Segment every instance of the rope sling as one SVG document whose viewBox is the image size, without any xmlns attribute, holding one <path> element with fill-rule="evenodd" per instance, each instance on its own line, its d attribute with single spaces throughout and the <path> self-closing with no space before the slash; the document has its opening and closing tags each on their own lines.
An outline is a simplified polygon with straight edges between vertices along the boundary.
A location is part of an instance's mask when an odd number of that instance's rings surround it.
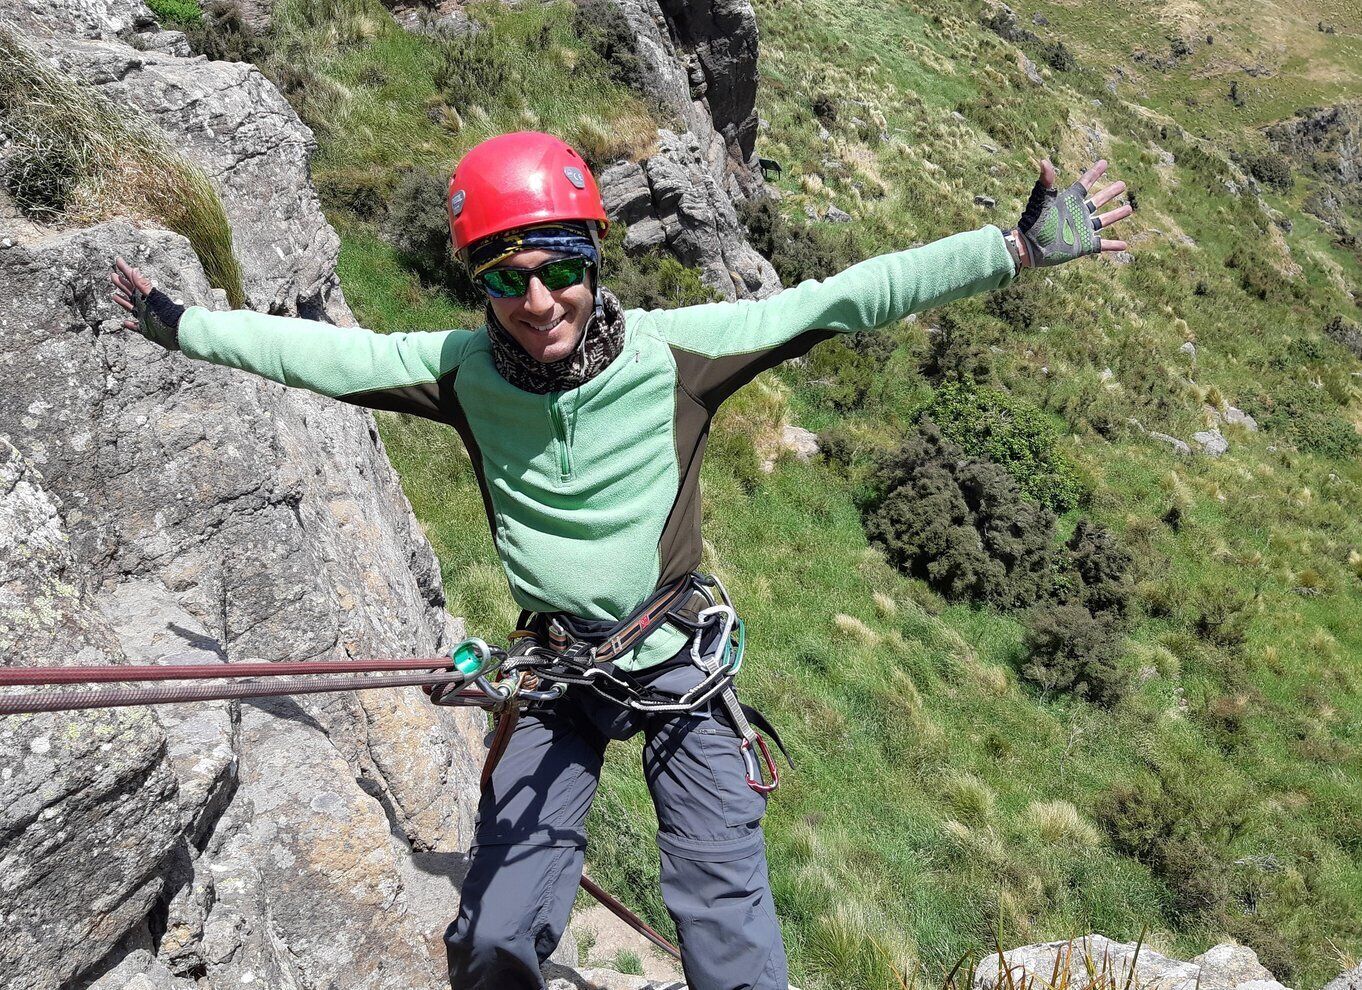
<svg viewBox="0 0 1362 990">
<path fill-rule="evenodd" d="M 764 716 L 739 701 L 733 686 L 745 651 L 745 629 L 719 579 L 696 572 L 658 590 L 631 615 L 617 623 L 584 623 L 569 616 L 523 614 L 506 650 L 472 637 L 461 642 L 445 657 L 197 664 L 156 664 L 65 667 L 0 667 L 0 687 L 44 689 L 0 693 L 0 716 L 146 705 L 257 698 L 417 686 L 437 705 L 479 707 L 491 712 L 496 722 L 480 777 L 485 792 L 524 709 L 553 703 L 575 686 L 642 713 L 667 714 L 693 711 L 717 699 L 739 738 L 748 786 L 765 796 L 779 786 L 778 770 L 763 736 L 753 726 L 754 721 L 790 760 L 778 735 Z M 701 682 L 680 697 L 647 690 L 613 664 L 667 623 L 690 634 L 689 660 L 705 674 Z M 584 874 L 579 886 L 633 929 L 678 961 L 680 950 Z M 205 682 L 67 690 L 70 685 L 154 683 L 166 681 Z"/>
</svg>

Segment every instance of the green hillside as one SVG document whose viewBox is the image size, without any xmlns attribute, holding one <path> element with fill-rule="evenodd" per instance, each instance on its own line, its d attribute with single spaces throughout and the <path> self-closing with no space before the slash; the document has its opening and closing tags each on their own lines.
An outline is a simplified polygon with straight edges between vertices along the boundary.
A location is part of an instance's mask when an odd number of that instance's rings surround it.
<svg viewBox="0 0 1362 990">
<path fill-rule="evenodd" d="M 1013 287 L 870 335 L 820 345 L 807 363 L 774 371 L 736 398 L 716 426 L 704 480 L 709 566 L 726 580 L 747 620 L 752 647 L 743 690 L 780 726 L 798 759 L 767 816 L 774 883 L 796 982 L 805 988 L 898 987 L 903 971 L 935 984 L 962 953 L 987 951 L 995 931 L 1010 945 L 1097 930 L 1188 958 L 1226 935 L 1250 944 L 1283 982 L 1313 990 L 1362 953 L 1362 363 L 1340 343 L 1362 318 L 1348 290 L 1362 286 L 1359 248 L 1300 207 L 1326 180 L 1271 150 L 1258 127 L 1360 91 L 1362 14 L 1338 0 L 1253 4 L 1031 2 L 1016 7 L 1039 85 L 978 4 L 755 0 L 761 34 L 758 154 L 782 163 L 777 209 L 750 220 L 787 282 L 989 222 L 1012 224 L 1046 154 L 1067 182 L 1099 155 L 1137 192 L 1139 211 L 1119 228 L 1134 255 L 1027 274 Z M 284 0 L 272 36 L 247 43 L 219 26 L 199 43 L 246 45 L 318 132 L 315 178 L 342 241 L 345 296 L 365 325 L 384 331 L 476 324 L 480 316 L 441 288 L 440 261 L 388 221 L 388 204 L 421 202 L 422 169 L 439 174 L 481 138 L 526 126 L 559 132 L 597 163 L 646 153 L 656 111 L 617 81 L 570 4 L 468 7 L 489 28 L 470 41 L 412 37 L 362 0 Z M 1101 670 L 1042 633 L 1024 604 L 1091 592 L 1057 551 L 1041 598 L 967 593 L 898 572 L 866 534 L 892 480 L 885 467 L 930 403 L 933 419 L 963 442 L 993 437 L 968 453 L 1000 463 L 1021 486 L 1037 554 L 1100 526 L 1128 562 L 1118 622 L 1084 601 L 1081 627 L 1111 659 Z M 495 562 L 468 460 L 451 430 L 384 413 L 383 438 L 440 558 L 451 605 L 480 634 L 501 637 L 515 616 Z M 594 814 L 591 864 L 597 878 L 667 928 L 656 884 L 655 824 L 634 745 L 616 746 Z M 658 257 L 621 261 L 615 234 L 615 285 L 629 304 L 663 278 L 673 303 L 704 296 L 693 275 Z M 820 433 L 826 456 L 807 465 L 783 456 L 769 475 L 758 464 L 783 417 Z M 1223 457 L 1181 456 L 1146 431 L 1184 439 L 1219 423 L 1231 448 Z M 1244 167 L 1276 176 L 1263 204 L 1245 188 Z M 806 206 L 821 216 L 833 204 L 854 220 L 804 226 Z M 1225 420 L 1231 405 L 1255 417 L 1258 432 Z M 1061 510 L 1051 533 L 1035 500 Z"/>
</svg>

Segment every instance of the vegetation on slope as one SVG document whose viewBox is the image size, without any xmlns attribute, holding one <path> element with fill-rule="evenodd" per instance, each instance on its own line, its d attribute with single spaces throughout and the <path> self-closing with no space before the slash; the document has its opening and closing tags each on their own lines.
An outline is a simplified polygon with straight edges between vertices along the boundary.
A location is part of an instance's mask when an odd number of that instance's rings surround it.
<svg viewBox="0 0 1362 990">
<path fill-rule="evenodd" d="M 1017 215 L 1044 153 L 1070 177 L 1101 154 L 1138 194 L 1139 212 L 1123 225 L 1134 255 L 1028 275 L 1011 288 L 882 331 L 821 345 L 802 366 L 782 368 L 733 399 L 716 425 L 704 480 L 708 566 L 732 587 L 753 635 L 743 691 L 779 724 L 799 759 L 767 816 L 774 884 L 797 983 L 813 987 L 895 987 L 904 968 L 940 975 L 963 952 L 984 953 L 997 929 L 1018 942 L 1096 930 L 1191 955 L 1226 934 L 1251 944 L 1279 977 L 1309 990 L 1362 950 L 1362 586 L 1362 469 L 1357 460 L 1358 362 L 1345 346 L 1362 274 L 1358 256 L 1298 206 L 1306 190 L 1257 189 L 1229 155 L 1262 147 L 1241 132 L 1334 90 L 1247 92 L 1253 118 L 1190 113 L 1201 82 L 1186 63 L 1110 91 L 1104 59 L 1123 42 L 1121 11 L 1152 32 L 1156 12 L 1027 6 L 1031 69 L 966 0 L 905 7 L 888 1 L 756 0 L 762 38 L 759 153 L 783 163 L 779 202 L 748 211 L 754 240 L 786 278 L 820 277 L 858 259 Z M 445 171 L 464 149 L 487 135 L 528 125 L 559 132 L 598 163 L 646 152 L 654 111 L 607 69 L 569 5 L 468 8 L 485 31 L 469 40 L 409 36 L 363 0 L 287 0 L 255 54 L 318 132 L 317 184 L 343 238 L 342 283 L 362 322 L 381 331 L 476 324 L 480 318 L 383 236 L 390 198 L 409 170 Z M 1063 513 L 1047 541 L 1068 596 L 1049 614 L 1004 610 L 896 571 L 866 536 L 866 518 L 926 408 L 948 419 L 958 438 L 991 437 L 969 454 L 999 462 L 1021 491 Z M 494 637 L 513 619 L 465 455 L 448 429 L 383 414 L 384 439 L 440 557 L 452 608 Z M 662 926 L 651 805 L 638 771 L 638 746 L 616 746 L 593 815 L 591 857 L 596 875 Z M 1077 628 L 1105 622 L 1079 548 L 1106 540 L 1128 559 L 1120 616 L 1094 640 L 1119 692 L 1092 692 L 1094 649 L 1073 651 Z M 620 261 L 619 287 L 654 306 L 704 297 L 695 276 L 657 257 Z M 821 432 L 827 458 L 761 471 L 759 450 L 787 416 Z M 1323 12 L 1341 25 L 1315 56 L 1344 80 L 1362 69 L 1345 11 Z M 1218 424 L 1232 445 L 1225 457 L 1181 457 L 1146 431 L 1182 437 Z M 852 214 L 852 224 L 803 223 L 832 204 Z M 1259 432 L 1229 421 L 1231 406 L 1258 417 Z M 1224 17 L 1229 35 L 1264 30 Z M 666 301 L 644 291 L 665 275 Z"/>
</svg>

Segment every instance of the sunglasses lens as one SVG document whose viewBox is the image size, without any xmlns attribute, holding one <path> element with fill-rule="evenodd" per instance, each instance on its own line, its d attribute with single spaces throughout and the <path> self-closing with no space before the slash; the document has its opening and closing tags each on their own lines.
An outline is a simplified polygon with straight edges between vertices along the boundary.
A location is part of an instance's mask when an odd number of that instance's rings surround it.
<svg viewBox="0 0 1362 990">
<path fill-rule="evenodd" d="M 584 278 L 587 264 L 586 259 L 579 257 L 574 257 L 548 263 L 538 270 L 538 274 L 547 289 L 556 290 L 579 284 Z"/>
<path fill-rule="evenodd" d="M 531 277 L 538 277 L 548 290 L 557 290 L 578 284 L 584 280 L 589 260 L 583 257 L 572 257 L 553 261 L 529 270 L 512 268 L 490 269 L 480 276 L 481 282 L 489 294 L 497 298 L 518 297 L 526 294 Z"/>
<path fill-rule="evenodd" d="M 513 269 L 492 269 L 482 274 L 481 278 L 484 286 L 491 296 L 499 298 L 512 297 L 524 295 L 528 288 L 528 274 L 524 271 Z"/>
</svg>

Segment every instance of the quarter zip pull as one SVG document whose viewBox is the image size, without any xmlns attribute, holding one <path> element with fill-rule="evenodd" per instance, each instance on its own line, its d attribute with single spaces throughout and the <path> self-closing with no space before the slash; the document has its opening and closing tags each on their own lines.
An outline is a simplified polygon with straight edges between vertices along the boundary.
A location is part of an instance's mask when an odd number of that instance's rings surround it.
<svg viewBox="0 0 1362 990">
<path fill-rule="evenodd" d="M 559 392 L 546 395 L 551 422 L 554 430 L 559 459 L 560 481 L 566 481 L 571 480 L 573 473 L 571 450 L 563 414 L 559 401 L 564 393 Z"/>
</svg>

